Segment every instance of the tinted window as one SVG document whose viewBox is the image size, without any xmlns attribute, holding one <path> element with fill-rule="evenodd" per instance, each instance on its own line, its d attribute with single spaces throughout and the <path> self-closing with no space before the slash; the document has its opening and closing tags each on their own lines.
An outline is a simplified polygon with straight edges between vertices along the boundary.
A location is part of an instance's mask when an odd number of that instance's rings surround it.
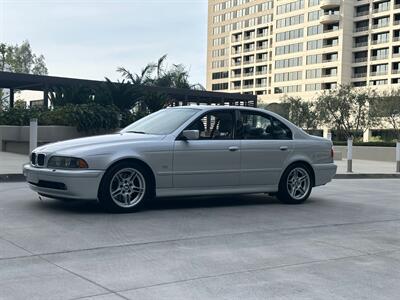
<svg viewBox="0 0 400 300">
<path fill-rule="evenodd" d="M 241 114 L 240 120 L 238 123 L 238 136 L 242 139 L 265 140 L 283 140 L 292 139 L 292 134 L 290 130 L 287 126 L 277 119 L 271 116 L 255 112 L 246 111 L 242 111 Z"/>
<path fill-rule="evenodd" d="M 207 140 L 215 139 L 216 140 L 224 140 L 233 138 L 234 126 L 234 116 L 232 112 L 228 111 L 213 111 L 201 117 L 191 124 L 187 129 L 190 130 L 199 130 L 200 134 L 200 139 Z"/>
</svg>

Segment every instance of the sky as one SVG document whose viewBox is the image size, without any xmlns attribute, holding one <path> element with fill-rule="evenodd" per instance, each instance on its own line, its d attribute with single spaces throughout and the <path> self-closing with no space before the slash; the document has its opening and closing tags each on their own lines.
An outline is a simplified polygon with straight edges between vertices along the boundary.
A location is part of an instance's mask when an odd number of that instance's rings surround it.
<svg viewBox="0 0 400 300">
<path fill-rule="evenodd" d="M 13 44 L 29 41 L 35 53 L 44 55 L 50 75 L 102 80 L 105 76 L 115 80 L 121 78 L 116 71 L 117 67 L 123 66 L 133 72 L 139 72 L 147 63 L 155 61 L 164 54 L 168 54 L 167 65 L 182 63 L 190 69 L 190 82 L 205 84 L 206 70 L 207 25 L 207 0 L 16 0 L 0 0 L 0 41 Z"/>
</svg>

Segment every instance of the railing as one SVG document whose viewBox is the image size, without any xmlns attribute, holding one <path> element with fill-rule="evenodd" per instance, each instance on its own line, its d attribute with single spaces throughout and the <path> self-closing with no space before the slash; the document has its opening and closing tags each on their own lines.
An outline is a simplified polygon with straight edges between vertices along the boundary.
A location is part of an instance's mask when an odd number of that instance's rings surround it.
<svg viewBox="0 0 400 300">
<path fill-rule="evenodd" d="M 332 59 L 324 59 L 323 58 L 322 63 L 326 63 L 335 62 L 339 59 L 335 58 L 334 59 L 330 58 Z"/>
<path fill-rule="evenodd" d="M 400 74 L 400 69 L 392 69 L 391 73 L 394 74 Z"/>
<path fill-rule="evenodd" d="M 321 47 L 325 48 L 338 46 L 338 44 L 325 44 Z"/>
<path fill-rule="evenodd" d="M 383 7 L 385 8 L 377 8 L 372 10 L 372 13 L 378 13 L 387 11 L 390 9 L 387 7 Z"/>
<path fill-rule="evenodd" d="M 254 39 L 254 35 L 250 35 L 248 36 L 244 36 L 244 40 Z"/>
<path fill-rule="evenodd" d="M 243 77 L 244 76 L 245 77 L 249 77 L 254 75 L 254 72 L 247 72 L 249 73 L 244 73 Z"/>
<path fill-rule="evenodd" d="M 232 66 L 240 66 L 241 64 L 241 62 L 234 62 L 233 61 Z"/>
<path fill-rule="evenodd" d="M 367 26 L 361 26 L 363 27 L 358 27 L 354 28 L 354 32 L 357 32 L 368 31 L 369 27 Z"/>
<path fill-rule="evenodd" d="M 394 7 L 394 9 L 399 9 L 400 8 L 400 4 L 395 4 Z"/>
<path fill-rule="evenodd" d="M 387 71 L 382 71 L 378 72 L 370 72 L 370 76 L 382 76 L 387 75 Z"/>
<path fill-rule="evenodd" d="M 237 74 L 233 74 L 233 76 L 231 77 L 236 78 L 241 77 L 241 73 Z"/>
<path fill-rule="evenodd" d="M 259 33 L 257 34 L 257 38 L 264 37 L 266 37 L 268 35 L 265 31 L 264 33 Z"/>
<path fill-rule="evenodd" d="M 393 53 L 392 56 L 393 58 L 400 57 L 400 53 Z"/>
<path fill-rule="evenodd" d="M 400 24 L 400 20 L 394 20 L 393 23 L 393 25 L 399 25 Z"/>
<path fill-rule="evenodd" d="M 355 63 L 366 62 L 368 59 L 368 57 L 360 57 L 358 58 L 354 58 L 353 62 Z"/>
<path fill-rule="evenodd" d="M 371 56 L 371 60 L 373 61 L 377 60 L 386 59 L 388 58 L 388 55 L 381 55 L 377 56 Z"/>
<path fill-rule="evenodd" d="M 391 41 L 396 42 L 400 40 L 400 36 L 396 36 L 391 39 L 393 40 Z"/>
<path fill-rule="evenodd" d="M 257 71 L 256 74 L 256 76 L 261 75 L 269 74 L 268 73 L 268 71 Z"/>
<path fill-rule="evenodd" d="M 367 73 L 354 73 L 353 75 L 352 73 L 352 78 L 360 78 L 367 77 Z"/>
<path fill-rule="evenodd" d="M 241 89 L 241 86 L 234 86 L 233 89 L 236 90 Z"/>
<path fill-rule="evenodd" d="M 238 38 L 232 38 L 232 43 L 236 43 L 241 42 L 242 39 L 240 37 Z"/>
<path fill-rule="evenodd" d="M 254 60 L 250 60 L 248 61 L 244 61 L 243 64 L 245 65 L 254 63 Z"/>
<path fill-rule="evenodd" d="M 356 12 L 354 15 L 355 17 L 359 17 L 367 15 L 369 15 L 369 11 L 364 11 L 360 12 Z"/>
<path fill-rule="evenodd" d="M 368 46 L 368 42 L 358 42 L 360 43 L 356 43 L 353 45 L 355 48 L 359 47 L 363 47 Z"/>
<path fill-rule="evenodd" d="M 255 49 L 259 50 L 263 50 L 268 48 L 268 46 L 266 45 L 262 46 L 257 46 L 257 48 Z"/>
<path fill-rule="evenodd" d="M 390 25 L 386 23 L 387 24 L 374 24 L 372 25 L 372 29 L 376 29 L 380 28 L 387 27 Z"/>
<path fill-rule="evenodd" d="M 236 50 L 238 51 L 232 51 L 232 55 L 237 55 L 242 53 L 242 51 L 240 50 Z"/>
<path fill-rule="evenodd" d="M 390 41 L 388 40 L 372 40 L 371 43 L 373 45 L 384 43 L 386 43 Z"/>
<path fill-rule="evenodd" d="M 249 52 L 251 52 L 255 50 L 255 48 L 253 47 L 251 48 L 247 48 L 246 50 L 246 47 L 243 51 L 244 53 Z"/>
<path fill-rule="evenodd" d="M 265 84 L 256 84 L 256 88 L 260 88 L 267 87 L 267 84 L 263 83 Z"/>
<path fill-rule="evenodd" d="M 257 63 L 262 62 L 268 61 L 268 58 L 260 58 L 262 59 L 257 59 L 256 61 Z"/>
<path fill-rule="evenodd" d="M 244 84 L 243 89 L 249 89 L 254 87 L 254 85 L 252 84 L 250 85 L 245 85 Z"/>
</svg>

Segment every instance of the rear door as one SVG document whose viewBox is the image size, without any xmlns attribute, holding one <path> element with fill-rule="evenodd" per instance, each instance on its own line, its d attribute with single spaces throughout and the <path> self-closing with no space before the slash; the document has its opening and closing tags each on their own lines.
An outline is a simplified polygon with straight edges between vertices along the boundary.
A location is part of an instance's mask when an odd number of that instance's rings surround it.
<svg viewBox="0 0 400 300">
<path fill-rule="evenodd" d="M 279 120 L 274 117 L 262 112 L 247 110 L 241 110 L 238 124 L 237 136 L 240 140 L 241 156 L 241 170 L 240 183 L 242 186 L 261 185 L 278 185 L 283 166 L 288 157 L 293 150 L 292 134 L 289 128 Z"/>
</svg>

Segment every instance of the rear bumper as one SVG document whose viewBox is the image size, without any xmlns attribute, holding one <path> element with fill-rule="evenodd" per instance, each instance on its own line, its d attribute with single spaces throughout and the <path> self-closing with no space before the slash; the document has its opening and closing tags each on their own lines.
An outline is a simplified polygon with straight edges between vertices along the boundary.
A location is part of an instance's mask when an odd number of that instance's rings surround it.
<svg viewBox="0 0 400 300">
<path fill-rule="evenodd" d="M 315 175 L 315 186 L 325 185 L 326 184 L 331 181 L 336 174 L 337 170 L 337 166 L 333 163 L 328 163 L 330 164 L 321 164 L 313 165 L 313 167 Z"/>
<path fill-rule="evenodd" d="M 73 199 L 81 199 L 88 200 L 97 199 L 97 195 L 100 182 L 105 171 L 99 170 L 57 170 L 42 168 L 38 168 L 34 167 L 29 164 L 23 165 L 23 173 L 27 180 L 31 189 L 43 195 L 56 198 Z"/>
</svg>

